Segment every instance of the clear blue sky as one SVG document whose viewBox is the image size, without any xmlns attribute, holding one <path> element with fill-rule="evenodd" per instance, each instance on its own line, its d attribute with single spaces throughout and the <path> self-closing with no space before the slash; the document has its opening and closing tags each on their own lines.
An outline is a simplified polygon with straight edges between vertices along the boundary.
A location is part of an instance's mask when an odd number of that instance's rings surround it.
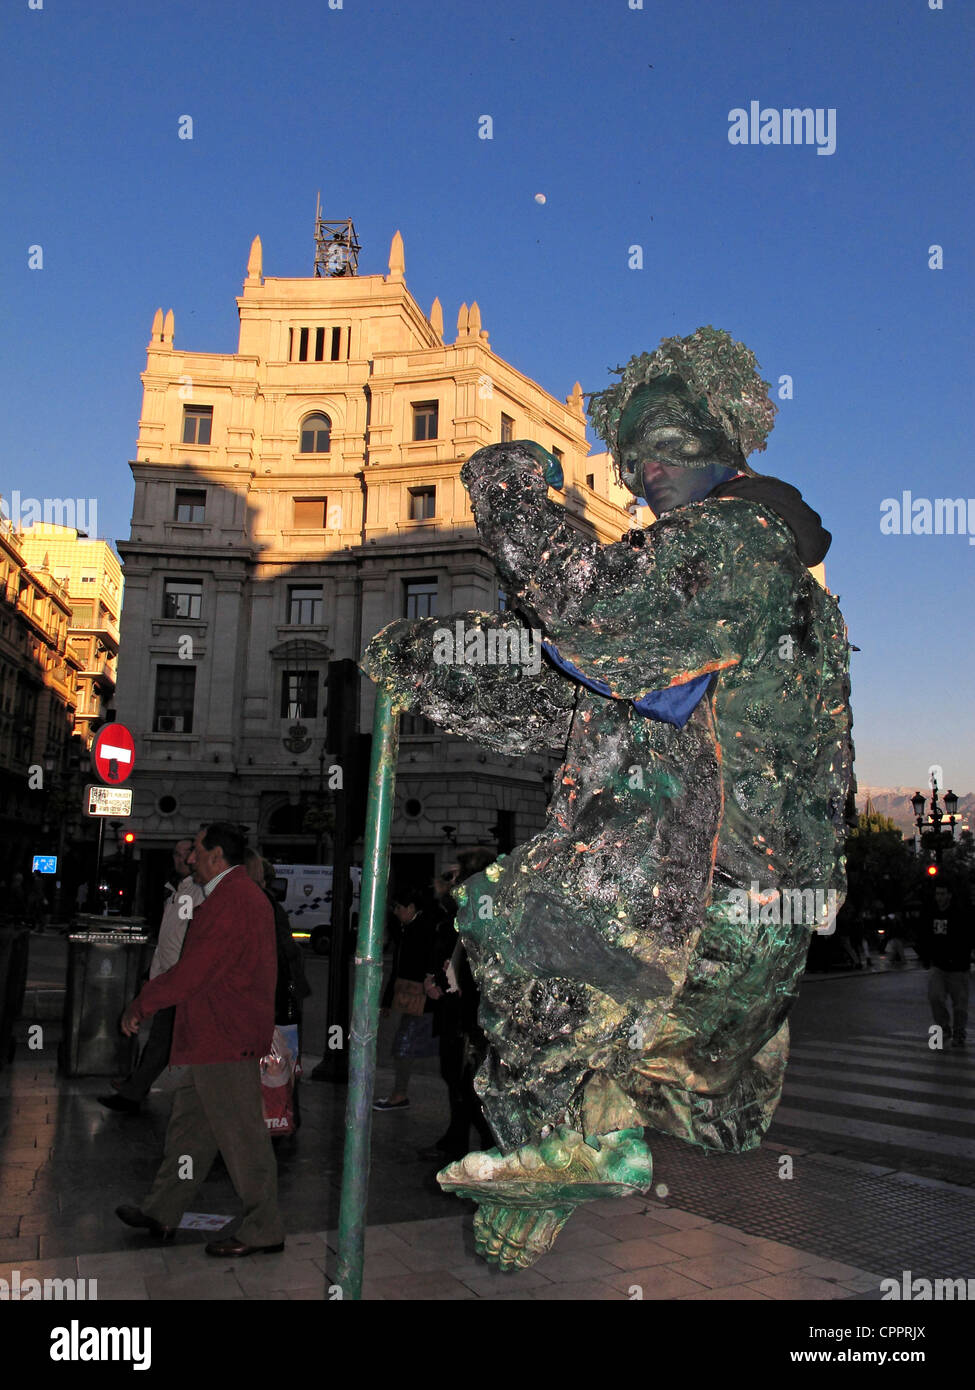
<svg viewBox="0 0 975 1390">
<path fill-rule="evenodd" d="M 972 228 L 971 165 L 973 17 L 960 0 L 932 12 L 926 0 L 647 0 L 641 11 L 620 0 L 347 0 L 335 11 L 323 0 L 145 0 L 134 6 L 93 0 L 9 0 L 1 62 L 7 153 L 2 234 L 5 456 L 0 493 L 97 497 L 100 535 L 127 537 L 144 353 L 155 306 L 174 307 L 178 348 L 234 352 L 236 306 L 252 236 L 261 234 L 267 275 L 310 275 L 315 194 L 321 188 L 327 217 L 353 216 L 363 245 L 361 272 L 384 273 L 391 233 L 403 230 L 407 283 L 425 310 L 439 294 L 451 335 L 460 301 L 478 299 L 493 348 L 561 399 L 578 377 L 587 391 L 609 383 L 608 368 L 704 322 L 725 328 L 753 348 L 769 381 L 792 375 L 795 399 L 783 401 L 768 451 L 751 463 L 798 485 L 835 537 L 826 567 L 855 643 L 853 701 L 860 783 L 923 785 L 929 763 L 940 763 L 957 793 L 975 790 L 975 549 L 966 536 L 881 535 L 881 502 L 888 497 L 975 497 L 971 422 Z M 765 108 L 836 109 L 836 147 L 729 144 L 729 113 L 756 100 Z M 928 246 L 943 246 L 944 269 L 928 269 Z M 628 247 L 643 246 L 644 269 L 628 269 Z M 43 246 L 43 270 L 28 270 L 29 246 Z M 193 140 L 177 138 L 179 117 L 193 116 Z M 479 116 L 493 117 L 493 140 L 478 139 Z"/>
</svg>

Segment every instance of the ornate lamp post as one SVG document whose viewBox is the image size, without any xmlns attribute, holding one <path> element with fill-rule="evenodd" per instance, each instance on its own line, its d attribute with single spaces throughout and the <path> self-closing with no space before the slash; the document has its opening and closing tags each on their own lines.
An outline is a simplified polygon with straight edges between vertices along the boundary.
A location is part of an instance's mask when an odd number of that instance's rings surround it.
<svg viewBox="0 0 975 1390">
<path fill-rule="evenodd" d="M 939 790 L 936 777 L 932 776 L 931 783 L 932 794 L 930 800 L 929 819 L 925 821 L 926 798 L 919 791 L 910 799 L 918 832 L 916 842 L 920 850 L 926 833 L 933 838 L 933 848 L 935 856 L 935 862 L 940 865 L 942 858 L 943 841 L 942 836 L 942 822 L 947 817 L 953 841 L 955 824 L 957 819 L 958 797 L 949 789 L 943 796 L 944 810 L 939 803 L 938 794 Z"/>
</svg>

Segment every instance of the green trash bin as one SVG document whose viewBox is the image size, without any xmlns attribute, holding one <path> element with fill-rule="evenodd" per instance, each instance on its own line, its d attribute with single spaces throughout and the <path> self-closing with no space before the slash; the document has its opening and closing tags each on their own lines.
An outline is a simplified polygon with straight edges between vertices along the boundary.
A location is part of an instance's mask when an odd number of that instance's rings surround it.
<svg viewBox="0 0 975 1390">
<path fill-rule="evenodd" d="M 136 1062 L 138 1038 L 124 1038 L 119 1029 L 119 1018 L 126 1005 L 138 994 L 152 957 L 153 945 L 144 918 L 109 918 L 91 914 L 77 917 L 68 938 L 69 947 L 63 1035 L 59 1050 L 60 1071 L 69 1076 L 125 1076 Z"/>
</svg>

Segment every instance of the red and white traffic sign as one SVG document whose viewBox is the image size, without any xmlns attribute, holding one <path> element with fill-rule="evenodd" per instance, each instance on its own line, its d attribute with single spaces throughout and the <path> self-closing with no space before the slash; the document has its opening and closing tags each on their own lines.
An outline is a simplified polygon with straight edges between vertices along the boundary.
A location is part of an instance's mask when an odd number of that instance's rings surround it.
<svg viewBox="0 0 975 1390">
<path fill-rule="evenodd" d="M 102 727 L 97 734 L 92 750 L 92 755 L 94 770 L 104 783 L 117 785 L 127 780 L 134 768 L 135 750 L 133 737 L 128 728 L 118 723 L 110 723 Z"/>
</svg>

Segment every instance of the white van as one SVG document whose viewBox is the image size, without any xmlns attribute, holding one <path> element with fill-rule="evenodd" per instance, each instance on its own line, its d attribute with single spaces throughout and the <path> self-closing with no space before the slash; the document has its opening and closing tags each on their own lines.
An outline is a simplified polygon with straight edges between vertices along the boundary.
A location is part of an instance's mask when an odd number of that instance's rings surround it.
<svg viewBox="0 0 975 1390">
<path fill-rule="evenodd" d="M 275 878 L 272 885 L 272 890 L 288 914 L 294 938 L 301 941 L 309 940 L 317 952 L 327 955 L 329 948 L 332 904 L 333 866 L 274 864 Z M 352 916 L 358 918 L 360 903 L 361 867 L 351 867 L 350 874 L 352 889 Z"/>
</svg>

